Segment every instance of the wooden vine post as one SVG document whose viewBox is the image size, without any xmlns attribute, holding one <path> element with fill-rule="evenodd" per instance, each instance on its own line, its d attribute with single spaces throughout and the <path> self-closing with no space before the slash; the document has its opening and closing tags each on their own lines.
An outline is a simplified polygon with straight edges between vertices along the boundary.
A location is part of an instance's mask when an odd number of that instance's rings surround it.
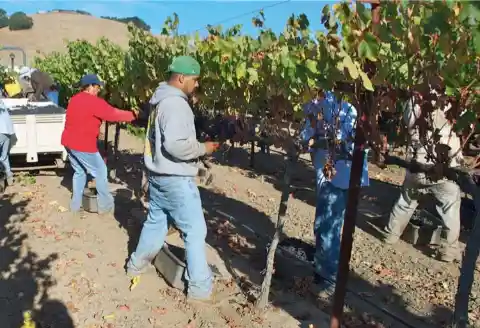
<svg viewBox="0 0 480 328">
<path fill-rule="evenodd" d="M 115 133 L 113 147 L 113 153 L 112 155 L 113 161 L 115 164 L 118 160 L 119 146 L 119 141 L 121 129 L 121 127 L 120 123 L 116 123 L 115 128 Z M 117 174 L 115 166 L 112 166 L 112 168 L 109 175 L 112 180 L 116 180 L 117 178 Z"/>
<path fill-rule="evenodd" d="M 271 281 L 274 270 L 274 262 L 276 250 L 280 240 L 285 222 L 289 196 L 291 191 L 291 180 L 294 167 L 298 159 L 298 150 L 291 148 L 293 149 L 287 150 L 285 157 L 285 169 L 283 179 L 282 191 L 274 236 L 268 250 L 264 280 L 262 282 L 260 294 L 255 303 L 255 307 L 260 310 L 264 310 L 268 304 Z"/>
<path fill-rule="evenodd" d="M 330 328 L 340 328 L 343 314 L 349 271 L 349 267 L 353 243 L 353 237 L 355 229 L 359 198 L 360 197 L 361 179 L 365 157 L 366 142 L 364 129 L 364 125 L 367 121 L 368 111 L 370 108 L 369 100 L 371 100 L 371 95 L 369 91 L 366 95 L 362 89 L 359 103 L 357 124 L 355 130 L 354 147 L 348 194 L 341 243 L 339 265 L 336 279 L 335 292 L 330 321 Z M 364 1 L 370 3 L 372 7 L 372 25 L 373 27 L 380 22 L 380 0 L 373 1 Z"/>
<path fill-rule="evenodd" d="M 462 260 L 462 264 L 458 281 L 458 285 L 455 300 L 455 307 L 452 326 L 454 328 L 466 328 L 469 322 L 468 317 L 469 300 L 474 279 L 476 263 L 479 257 L 480 251 L 480 189 L 473 180 L 472 175 L 466 174 L 462 180 L 467 180 L 462 184 L 470 187 L 469 191 L 473 198 L 475 206 L 476 213 L 474 221 L 474 225 L 466 245 Z"/>
</svg>

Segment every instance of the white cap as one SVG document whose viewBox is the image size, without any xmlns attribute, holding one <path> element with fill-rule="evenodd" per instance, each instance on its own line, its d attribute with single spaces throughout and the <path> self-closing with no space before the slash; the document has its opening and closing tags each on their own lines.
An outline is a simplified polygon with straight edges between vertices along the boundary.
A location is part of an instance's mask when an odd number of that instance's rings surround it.
<svg viewBox="0 0 480 328">
<path fill-rule="evenodd" d="M 21 68 L 19 72 L 19 77 L 22 78 L 29 76 L 30 76 L 31 72 L 31 69 L 28 67 L 25 66 Z"/>
</svg>

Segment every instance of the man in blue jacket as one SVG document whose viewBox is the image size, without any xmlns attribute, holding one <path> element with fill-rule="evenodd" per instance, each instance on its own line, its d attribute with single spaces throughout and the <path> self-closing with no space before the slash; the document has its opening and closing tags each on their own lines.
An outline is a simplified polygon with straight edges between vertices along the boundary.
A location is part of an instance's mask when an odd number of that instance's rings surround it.
<svg viewBox="0 0 480 328">
<path fill-rule="evenodd" d="M 305 105 L 304 110 L 307 117 L 306 125 L 302 132 L 301 136 L 306 142 L 315 143 L 315 149 L 310 149 L 313 164 L 316 172 L 317 184 L 317 199 L 314 228 L 316 240 L 316 251 L 314 260 L 315 270 L 315 281 L 320 290 L 331 294 L 334 290 L 340 253 L 340 244 L 346 206 L 352 162 L 353 144 L 357 116 L 357 112 L 354 106 L 345 101 L 339 101 L 332 92 L 321 92 L 318 98 Z M 336 173 L 330 178 L 324 174 L 324 168 L 330 156 Z M 364 161 L 361 186 L 369 186 L 367 157 Z"/>
<path fill-rule="evenodd" d="M 207 263 L 205 241 L 207 230 L 199 192 L 194 179 L 198 173 L 198 158 L 210 154 L 218 148 L 218 143 L 210 142 L 201 143 L 197 141 L 194 123 L 194 115 L 187 99 L 198 86 L 198 79 L 200 75 L 200 65 L 194 58 L 187 56 L 175 57 L 169 67 L 170 79 L 160 84 L 149 102 L 154 108 L 150 113 L 145 146 L 144 159 L 148 175 L 149 206 L 147 219 L 143 227 L 139 242 L 127 265 L 127 273 L 131 276 L 138 276 L 163 247 L 168 228 L 168 219 L 172 219 L 184 237 L 187 267 L 188 297 L 193 300 L 208 301 L 211 297 L 213 281 L 211 271 Z"/>
</svg>

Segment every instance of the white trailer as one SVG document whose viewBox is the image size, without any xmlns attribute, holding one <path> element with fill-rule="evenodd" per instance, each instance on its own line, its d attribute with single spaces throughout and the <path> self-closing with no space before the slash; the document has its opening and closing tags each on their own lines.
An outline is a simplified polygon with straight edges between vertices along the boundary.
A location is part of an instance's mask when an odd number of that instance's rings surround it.
<svg viewBox="0 0 480 328">
<path fill-rule="evenodd" d="M 21 157 L 25 167 L 17 167 L 16 170 L 33 170 L 55 168 L 63 168 L 67 159 L 67 153 L 65 149 L 61 144 L 61 137 L 64 127 L 65 122 L 66 110 L 49 101 L 39 102 L 30 102 L 25 98 L 20 99 L 1 99 L 9 111 L 14 127 L 16 137 L 10 152 L 11 157 Z M 41 165 L 42 156 L 54 159 L 51 165 Z"/>
</svg>

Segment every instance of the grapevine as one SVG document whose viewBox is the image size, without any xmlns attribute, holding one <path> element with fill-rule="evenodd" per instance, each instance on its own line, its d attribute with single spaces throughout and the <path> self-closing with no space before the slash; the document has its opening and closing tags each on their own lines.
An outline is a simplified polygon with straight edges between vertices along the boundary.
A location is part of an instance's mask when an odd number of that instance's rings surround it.
<svg viewBox="0 0 480 328">
<path fill-rule="evenodd" d="M 259 30 L 259 38 L 241 34 L 241 27 L 237 26 L 224 30 L 219 26 L 208 26 L 208 37 L 178 35 L 178 15 L 166 20 L 161 36 L 157 37 L 130 24 L 129 28 L 130 36 L 129 48 L 125 51 L 104 38 L 94 45 L 85 41 L 69 42 L 65 54 L 55 53 L 36 59 L 35 66 L 52 74 L 61 86 L 61 96 L 63 105 L 75 91 L 73 86 L 84 73 L 97 73 L 106 83 L 105 97 L 113 104 L 124 109 L 144 106 L 159 83 L 165 80 L 167 68 L 173 57 L 186 54 L 196 57 L 202 67 L 201 86 L 196 95 L 196 110 L 214 119 L 219 115 L 245 123 L 251 127 L 236 129 L 238 141 L 248 139 L 250 134 L 267 135 L 278 146 L 282 146 L 287 152 L 287 171 L 282 199 L 277 228 L 282 230 L 288 197 L 290 169 L 298 155 L 298 129 L 291 129 L 302 113 L 302 105 L 314 98 L 319 90 L 332 90 L 338 98 L 347 100 L 357 109 L 361 133 L 376 155 L 376 159 L 381 166 L 388 157 L 385 136 L 380 130 L 379 118 L 388 124 L 397 124 L 401 118 L 405 101 L 411 98 L 424 109 L 422 117 L 416 121 L 425 138 L 429 132 L 433 133 L 430 115 L 435 106 L 448 107 L 447 115 L 459 134 L 470 137 L 477 128 L 480 111 L 480 29 L 480 5 L 474 2 L 436 1 L 383 1 L 379 13 L 380 19 L 375 23 L 371 11 L 362 3 L 370 1 L 358 1 L 354 3 L 346 2 L 324 7 L 320 18 L 326 31 L 312 31 L 307 15 L 293 15 L 287 19 L 284 31 L 279 36 L 269 29 L 263 11 L 252 21 Z M 264 307 L 268 298 L 268 290 L 273 264 L 272 254 L 267 267 L 267 274 L 257 306 Z M 436 159 L 436 179 L 446 176 L 444 168 L 450 159 L 444 156 Z M 402 133 L 389 133 L 395 142 L 402 143 L 405 137 Z M 327 175 L 333 174 L 334 162 L 329 162 Z M 386 130 L 397 131 L 397 127 L 386 126 Z M 252 125 L 262 127 L 253 130 Z"/>
</svg>

